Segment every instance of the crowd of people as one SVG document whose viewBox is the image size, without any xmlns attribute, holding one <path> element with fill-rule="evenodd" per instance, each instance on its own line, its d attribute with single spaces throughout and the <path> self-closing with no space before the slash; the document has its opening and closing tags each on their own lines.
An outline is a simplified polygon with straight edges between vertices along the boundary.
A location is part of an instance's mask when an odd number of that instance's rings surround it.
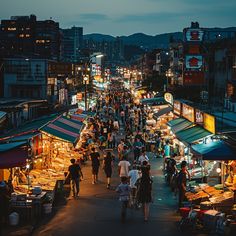
<svg viewBox="0 0 236 236">
<path fill-rule="evenodd" d="M 146 153 L 144 137 L 145 131 L 145 125 L 147 114 L 143 105 L 138 105 L 134 103 L 132 96 L 129 91 L 118 87 L 120 89 L 110 90 L 102 97 L 98 101 L 96 108 L 96 115 L 92 121 L 94 137 L 89 136 L 86 144 L 92 146 L 88 155 L 91 161 L 92 173 L 92 184 L 98 184 L 98 179 L 99 169 L 102 168 L 107 179 L 107 188 L 111 189 L 111 180 L 114 169 L 117 167 L 121 183 L 116 189 L 119 194 L 119 199 L 121 203 L 121 219 L 125 222 L 127 206 L 139 209 L 142 205 L 144 214 L 144 221 L 147 221 L 149 216 L 149 205 L 152 201 L 152 179 L 150 175 L 150 164 L 148 155 Z M 186 162 L 181 163 L 181 170 L 179 173 L 176 167 L 175 157 L 177 150 L 173 150 L 170 140 L 165 140 L 161 138 L 161 132 L 156 134 L 156 141 L 155 150 L 156 156 L 163 157 L 163 170 L 166 175 L 167 183 L 171 186 L 172 191 L 179 194 L 179 208 L 184 200 L 186 189 L 186 180 L 189 175 Z M 80 168 L 78 168 L 77 180 L 71 179 L 73 196 L 77 197 L 79 194 L 79 180 L 83 175 Z M 73 177 L 74 161 L 72 160 L 72 166 L 69 167 L 69 171 Z"/>
<path fill-rule="evenodd" d="M 88 156 L 91 161 L 92 177 L 92 184 L 97 184 L 98 180 L 99 168 L 103 169 L 107 179 L 107 188 L 111 189 L 111 178 L 116 164 L 121 183 L 116 189 L 119 194 L 119 199 L 122 205 L 121 216 L 123 222 L 126 217 L 126 210 L 129 204 L 131 207 L 138 208 L 142 205 L 144 210 L 144 220 L 147 221 L 149 214 L 149 204 L 152 200 L 152 180 L 150 176 L 150 166 L 149 159 L 145 150 L 145 143 L 142 135 L 144 130 L 146 119 L 146 114 L 143 106 L 134 104 L 132 96 L 128 90 L 120 88 L 108 91 L 102 99 L 99 99 L 96 108 L 96 115 L 92 120 L 92 124 L 94 136 L 89 136 L 87 140 L 87 145 L 91 146 Z M 77 165 L 74 159 L 71 160 L 72 163 L 68 170 L 68 174 L 71 178 L 71 184 L 72 194 L 76 199 L 79 195 L 79 182 L 83 176 L 81 169 L 77 168 L 77 172 L 75 175 L 76 168 L 73 168 Z"/>
</svg>

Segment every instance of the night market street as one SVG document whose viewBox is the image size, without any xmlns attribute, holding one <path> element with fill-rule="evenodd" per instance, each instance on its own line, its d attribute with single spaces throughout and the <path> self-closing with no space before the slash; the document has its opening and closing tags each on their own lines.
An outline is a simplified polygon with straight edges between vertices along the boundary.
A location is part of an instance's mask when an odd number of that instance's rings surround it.
<svg viewBox="0 0 236 236">
<path fill-rule="evenodd" d="M 90 165 L 83 168 L 85 178 L 81 183 L 81 194 L 78 200 L 69 200 L 66 206 L 59 210 L 56 215 L 46 224 L 35 231 L 33 235 L 44 236 L 48 236 L 79 235 L 83 236 L 100 235 L 107 235 L 109 234 L 114 236 L 127 235 L 153 235 L 154 231 L 158 235 L 183 235 L 178 231 L 176 222 L 179 218 L 175 212 L 176 210 L 177 200 L 175 199 L 164 181 L 163 172 L 159 169 L 162 164 L 162 159 L 152 158 L 152 174 L 154 177 L 154 202 L 150 207 L 150 220 L 144 223 L 141 209 L 137 210 L 129 210 L 127 222 L 123 223 L 120 220 L 120 204 L 118 200 L 118 196 L 113 189 L 118 185 L 119 179 L 116 172 L 112 181 L 112 189 L 107 191 L 103 171 L 100 171 L 99 178 L 101 175 L 101 178 L 98 185 L 91 185 L 91 176 L 90 178 L 91 169 Z"/>
<path fill-rule="evenodd" d="M 236 13 L 236 1 L 144 0 L 68 0 L 64 1 L 52 0 L 10 0 L 0 2 L 0 65 L 0 236 L 236 236 Z"/>
</svg>

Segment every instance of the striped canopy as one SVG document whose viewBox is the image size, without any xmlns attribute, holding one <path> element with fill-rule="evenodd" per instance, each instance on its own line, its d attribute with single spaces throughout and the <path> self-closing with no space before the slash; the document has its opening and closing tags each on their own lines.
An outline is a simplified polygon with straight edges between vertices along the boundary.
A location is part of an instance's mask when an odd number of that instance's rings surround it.
<svg viewBox="0 0 236 236">
<path fill-rule="evenodd" d="M 80 134 L 83 127 L 83 123 L 77 120 L 74 120 L 69 118 L 65 116 L 60 116 L 58 117 L 52 121 L 51 121 L 42 127 L 41 126 L 40 131 L 47 133 L 65 141 L 69 142 L 75 145 L 79 139 Z"/>
</svg>

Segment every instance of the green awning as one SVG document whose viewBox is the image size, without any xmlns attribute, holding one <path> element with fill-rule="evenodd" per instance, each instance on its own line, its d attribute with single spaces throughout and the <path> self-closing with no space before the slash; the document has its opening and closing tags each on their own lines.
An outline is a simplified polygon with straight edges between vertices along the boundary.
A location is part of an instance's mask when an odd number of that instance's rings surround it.
<svg viewBox="0 0 236 236">
<path fill-rule="evenodd" d="M 167 122 L 167 125 L 171 127 L 180 123 L 184 121 L 186 119 L 182 118 L 177 118 L 172 120 L 171 120 Z"/>
<path fill-rule="evenodd" d="M 142 104 L 146 105 L 150 104 L 148 105 L 163 105 L 168 104 L 163 97 L 154 97 L 156 98 L 152 98 L 142 99 L 141 102 Z"/>
<path fill-rule="evenodd" d="M 213 134 L 203 128 L 199 126 L 195 126 L 187 129 L 185 129 L 180 131 L 175 134 L 178 139 L 188 145 L 193 143 L 197 141 L 210 135 L 212 135 Z"/>
<path fill-rule="evenodd" d="M 176 133 L 189 127 L 193 125 L 193 123 L 185 119 L 181 122 L 180 123 L 176 123 L 178 124 L 172 126 L 171 129 L 173 133 Z"/>
</svg>

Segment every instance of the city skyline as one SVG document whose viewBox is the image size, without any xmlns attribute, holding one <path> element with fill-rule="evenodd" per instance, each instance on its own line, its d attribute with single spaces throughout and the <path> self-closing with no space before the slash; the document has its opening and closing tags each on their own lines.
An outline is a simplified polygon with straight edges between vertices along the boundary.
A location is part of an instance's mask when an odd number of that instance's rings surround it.
<svg viewBox="0 0 236 236">
<path fill-rule="evenodd" d="M 104 0 L 96 1 L 90 0 L 85 2 L 80 0 L 67 0 L 66 2 L 53 0 L 42 0 L 38 2 L 33 2 L 29 0 L 12 0 L 4 3 L 0 10 L 1 19 L 7 19 L 14 15 L 26 15 L 35 14 L 38 19 L 52 19 L 59 22 L 61 28 L 68 28 L 74 25 L 84 27 L 84 34 L 95 33 L 109 34 L 114 36 L 129 35 L 141 32 L 151 35 L 180 31 L 184 28 L 189 26 L 191 21 L 198 21 L 202 27 L 226 27 L 235 26 L 236 16 L 234 12 L 236 8 L 236 2 L 232 0 L 226 2 L 209 0 L 208 2 L 201 0 L 197 1 L 189 0 L 136 0 L 135 2 L 132 0 L 109 1 Z"/>
</svg>

